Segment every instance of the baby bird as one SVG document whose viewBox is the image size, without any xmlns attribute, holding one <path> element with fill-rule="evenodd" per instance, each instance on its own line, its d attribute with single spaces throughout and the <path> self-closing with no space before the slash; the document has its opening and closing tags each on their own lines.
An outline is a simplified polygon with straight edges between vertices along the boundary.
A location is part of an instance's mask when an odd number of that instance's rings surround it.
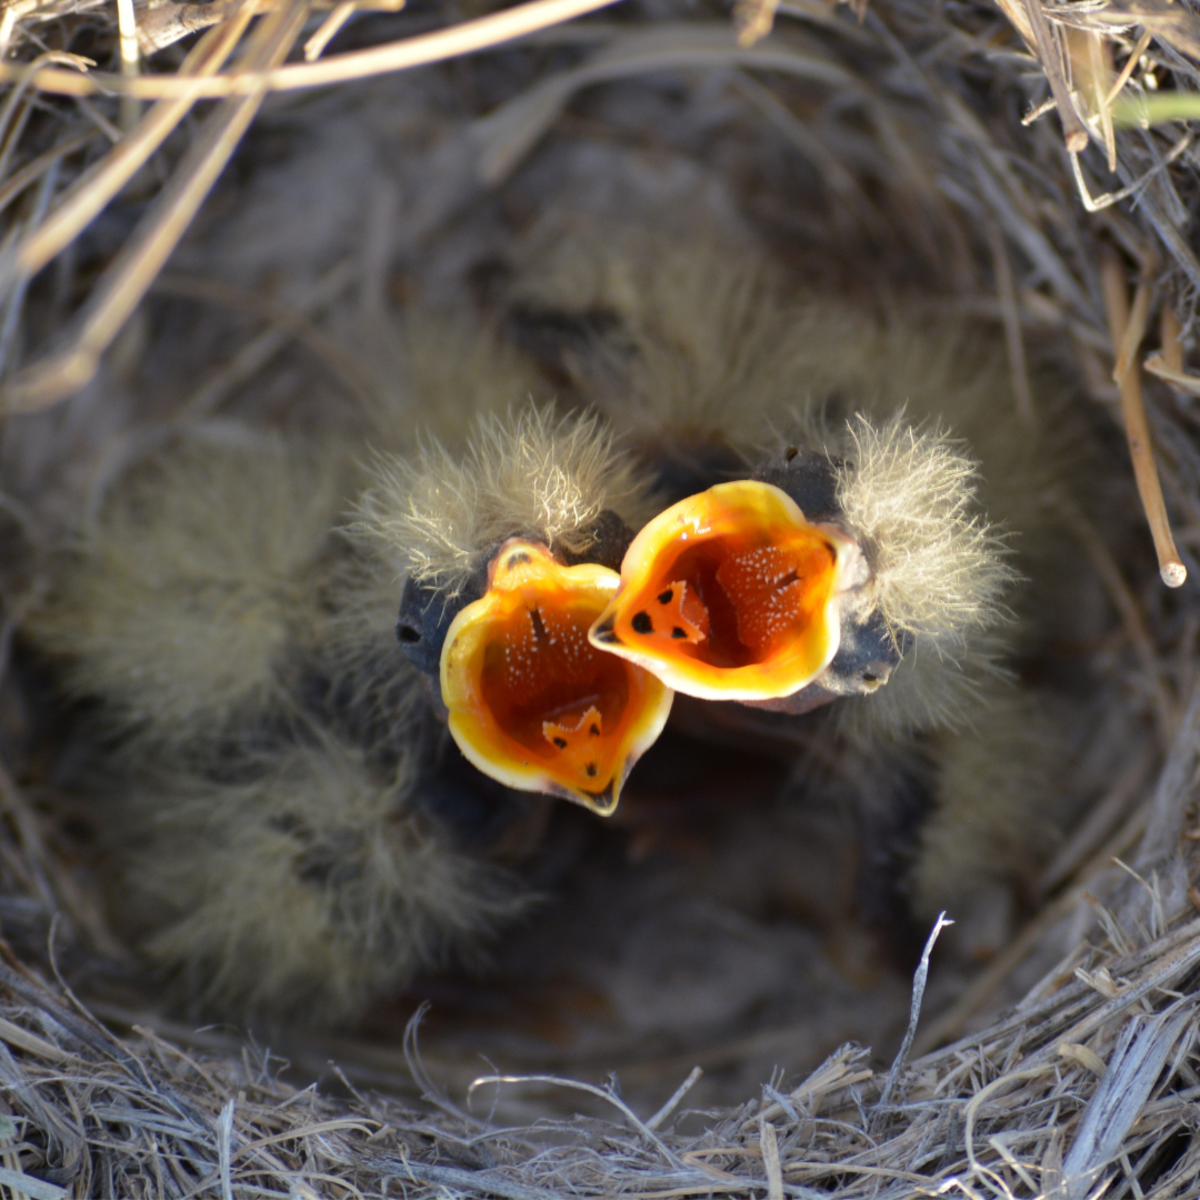
<svg viewBox="0 0 1200 1200">
<path fill-rule="evenodd" d="M 824 738 L 853 760 L 857 797 L 900 877 L 882 903 L 906 902 L 922 920 L 963 902 L 983 884 L 1028 869 L 1032 851 L 1049 837 L 1055 763 L 1063 754 L 1046 702 L 1012 680 L 1013 656 L 1038 653 L 1054 636 L 1051 613 L 1074 610 L 1078 557 L 1059 515 L 1063 449 L 1014 421 L 1006 364 L 1000 352 L 952 319 L 926 324 L 829 298 L 786 293 L 761 262 L 702 246 L 650 249 L 634 235 L 623 252 L 595 257 L 570 244 L 556 247 L 514 285 L 512 336 L 610 419 L 669 504 L 639 532 L 623 561 L 621 590 L 591 631 L 594 643 L 644 667 L 678 690 L 676 717 L 719 737 Z M 684 693 L 708 704 L 682 704 Z"/>
<path fill-rule="evenodd" d="M 413 323 L 411 388 L 366 415 L 373 461 L 359 438 L 208 424 L 128 474 L 63 552 L 54 590 L 23 632 L 54 664 L 91 752 L 74 785 L 92 794 L 113 862 L 112 903 L 124 928 L 195 1008 L 304 1023 L 348 1022 L 421 970 L 473 952 L 529 903 L 520 872 L 535 856 L 555 796 L 610 815 L 630 772 L 667 725 L 739 744 L 762 738 L 784 747 L 804 791 L 803 747 L 824 740 L 869 768 L 857 799 L 899 846 L 882 904 L 905 903 L 920 916 L 1019 866 L 1036 834 L 1045 747 L 1005 666 L 1018 643 L 1013 585 L 1053 549 L 1041 462 L 996 414 L 1006 391 L 1001 364 L 952 329 L 932 342 L 908 322 L 880 320 L 850 306 L 788 299 L 762 275 L 708 248 L 597 260 L 574 249 L 522 276 L 506 301 L 508 335 L 520 353 L 475 334 L 467 345 Z M 536 365 L 567 389 L 562 417 L 526 400 Z M 1014 554 L 1015 529 L 1035 531 Z"/>
<path fill-rule="evenodd" d="M 560 576 L 582 569 L 612 576 L 572 632 L 574 649 L 623 681 L 624 709 L 600 699 L 612 767 L 594 807 L 614 804 L 622 776 L 665 718 L 671 696 L 655 679 L 589 647 L 585 629 L 617 584 L 614 571 L 576 566 L 593 548 L 605 558 L 608 531 L 643 523 L 646 496 L 599 424 L 526 407 L 516 415 L 483 414 L 457 459 L 439 446 L 413 451 L 411 466 L 384 455 L 364 473 L 362 443 L 221 424 L 194 429 L 177 447 L 130 472 L 62 554 L 55 588 L 23 632 L 54 661 L 64 694 L 76 700 L 88 762 L 71 783 L 92 795 L 111 859 L 112 903 L 120 924 L 151 959 L 173 973 L 178 995 L 195 1009 L 318 1024 L 351 1020 L 373 999 L 458 950 L 469 956 L 491 929 L 521 912 L 526 899 L 513 871 L 543 820 L 542 803 L 479 774 L 449 742 L 437 682 L 439 650 L 409 635 L 408 614 L 437 612 L 423 632 L 444 631 L 444 607 L 462 605 L 514 552 L 536 558 Z M 550 718 L 571 734 L 570 702 L 560 699 Z M 505 356 L 490 354 L 493 380 Z M 432 660 L 434 688 L 421 669 Z"/>
<path fill-rule="evenodd" d="M 610 438 L 592 418 L 552 426 L 535 412 L 510 423 L 487 421 L 465 462 L 457 463 L 442 450 L 423 453 L 415 470 L 399 460 L 384 463 L 362 502 L 357 534 L 374 542 L 404 580 L 396 632 L 403 653 L 428 679 L 432 705 L 444 708 L 450 731 L 465 756 L 486 774 L 515 788 L 560 795 L 606 815 L 612 812 L 632 764 L 658 737 L 670 711 L 671 694 L 655 677 L 588 644 L 587 632 L 619 584 L 614 570 L 633 536 L 623 515 L 603 503 L 621 504 L 626 517 L 646 502 L 630 470 L 615 466 Z"/>
</svg>

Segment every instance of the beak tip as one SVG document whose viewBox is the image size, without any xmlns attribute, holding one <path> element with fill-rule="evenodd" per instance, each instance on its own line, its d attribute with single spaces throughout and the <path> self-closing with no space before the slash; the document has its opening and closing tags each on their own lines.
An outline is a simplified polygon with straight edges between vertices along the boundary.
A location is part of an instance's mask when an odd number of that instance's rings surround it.
<svg viewBox="0 0 1200 1200">
<path fill-rule="evenodd" d="M 598 815 L 606 817 L 612 815 L 617 806 L 620 794 L 620 787 L 614 778 L 602 791 L 595 793 L 589 793 L 589 805 Z"/>
</svg>

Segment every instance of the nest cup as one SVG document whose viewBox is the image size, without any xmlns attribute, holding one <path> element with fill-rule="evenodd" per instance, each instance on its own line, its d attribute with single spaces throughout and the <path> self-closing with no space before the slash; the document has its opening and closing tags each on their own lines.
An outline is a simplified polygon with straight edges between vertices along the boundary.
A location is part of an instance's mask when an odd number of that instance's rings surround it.
<svg viewBox="0 0 1200 1200">
<path fill-rule="evenodd" d="M 1194 807 L 1200 737 L 1195 582 L 1167 591 L 1194 562 L 1200 518 L 1191 338 L 1200 268 L 1191 244 L 1199 18 L 1190 7 L 870 4 L 617 5 L 585 16 L 535 4 L 498 12 L 244 4 L 58 5 L 32 2 L 4 10 L 0 190 L 9 230 L 0 262 L 0 587 L 1 984 L 0 1188 L 16 1196 L 330 1194 L 595 1195 L 836 1194 L 1180 1195 L 1196 1174 L 1195 988 L 1200 970 Z M 20 630 L 44 601 L 66 538 L 95 525 L 116 485 L 197 429 L 213 445 L 242 445 L 249 429 L 331 430 L 385 453 L 414 386 L 441 391 L 431 434 L 460 446 L 473 391 L 522 386 L 522 366 L 481 379 L 473 340 L 494 329 L 514 283 L 538 271 L 538 300 L 622 288 L 579 267 L 665 255 L 680 279 L 711 249 L 764 266 L 769 281 L 994 348 L 1009 391 L 986 422 L 1055 448 L 1037 501 L 1057 505 L 1066 541 L 1037 564 L 1021 605 L 1050 605 L 1052 642 L 1012 664 L 1033 683 L 1054 662 L 1063 730 L 1057 841 L 1039 842 L 1017 887 L 983 890 L 935 931 L 944 961 L 888 961 L 887 936 L 801 912 L 747 916 L 738 889 L 764 863 L 758 843 L 724 848 L 731 885 L 696 889 L 688 846 L 637 860 L 636 837 L 578 812 L 562 833 L 564 855 L 591 838 L 564 908 L 536 910 L 477 963 L 451 963 L 333 1033 L 284 1024 L 201 1026 L 111 925 L 103 831 L 80 790 L 79 710 L 64 703 Z M 787 870 L 818 872 L 821 846 L 856 844 L 834 803 L 790 836 L 817 849 Z M 741 346 L 761 351 L 766 319 L 748 311 Z M 556 249 L 571 242 L 611 248 L 565 261 Z M 538 397 L 570 403 L 568 375 Z M 954 768 L 975 779 L 994 766 L 966 759 Z M 1022 787 L 1020 761 L 994 787 Z"/>
</svg>

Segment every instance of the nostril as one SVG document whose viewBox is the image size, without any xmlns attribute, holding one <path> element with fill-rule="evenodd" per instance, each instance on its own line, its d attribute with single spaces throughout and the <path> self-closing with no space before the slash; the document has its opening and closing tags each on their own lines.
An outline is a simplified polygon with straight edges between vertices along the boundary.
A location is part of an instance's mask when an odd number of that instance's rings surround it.
<svg viewBox="0 0 1200 1200">
<path fill-rule="evenodd" d="M 412 626 L 402 624 L 397 627 L 397 635 L 398 639 L 402 644 L 409 645 L 414 645 L 420 642 L 422 636 L 420 630 Z"/>
<path fill-rule="evenodd" d="M 870 690 L 874 690 L 886 684 L 890 677 L 892 670 L 890 665 L 876 662 L 869 664 L 860 672 L 858 677 L 862 685 Z"/>
</svg>

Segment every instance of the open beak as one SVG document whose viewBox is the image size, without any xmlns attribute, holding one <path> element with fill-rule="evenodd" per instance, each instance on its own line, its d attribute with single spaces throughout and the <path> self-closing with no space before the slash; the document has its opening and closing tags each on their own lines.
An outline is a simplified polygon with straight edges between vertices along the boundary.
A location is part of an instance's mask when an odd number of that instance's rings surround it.
<svg viewBox="0 0 1200 1200">
<path fill-rule="evenodd" d="M 754 480 L 720 484 L 664 510 L 633 539 L 621 567 L 621 588 L 589 631 L 590 643 L 653 672 L 667 687 L 706 700 L 762 701 L 792 695 L 815 680 L 838 653 L 842 611 L 871 576 L 859 544 L 834 525 L 810 523 L 793 500 L 780 488 Z"/>
<path fill-rule="evenodd" d="M 614 812 L 627 774 L 641 754 L 656 740 L 668 717 L 674 694 L 649 672 L 589 644 L 588 631 L 618 589 L 620 577 L 610 569 L 590 564 L 564 567 L 540 544 L 514 538 L 505 543 L 492 561 L 486 595 L 461 609 L 447 633 L 440 664 L 441 695 L 449 713 L 449 728 L 462 753 L 481 771 L 506 785 L 523 790 L 547 792 L 578 802 L 604 816 Z"/>
</svg>

